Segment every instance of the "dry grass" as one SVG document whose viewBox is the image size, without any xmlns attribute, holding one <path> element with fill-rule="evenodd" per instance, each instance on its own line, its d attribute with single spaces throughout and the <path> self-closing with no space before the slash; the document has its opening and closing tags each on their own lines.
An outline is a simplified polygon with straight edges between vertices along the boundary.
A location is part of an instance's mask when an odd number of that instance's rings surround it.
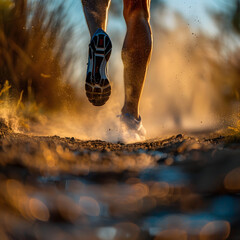
<svg viewBox="0 0 240 240">
<path fill-rule="evenodd" d="M 29 0 L 16 0 L 12 1 L 0 0 L 0 9 L 1 13 L 0 22 L 0 81 L 2 87 L 7 79 L 12 87 L 10 93 L 13 98 L 18 99 L 23 90 L 22 101 L 32 101 L 33 96 L 37 104 L 41 104 L 46 109 L 52 110 L 60 108 L 64 102 L 70 100 L 75 94 L 72 88 L 66 79 L 65 72 L 71 62 L 70 57 L 66 55 L 66 50 L 71 34 L 71 27 L 65 27 L 66 15 L 63 5 L 63 1 L 55 8 L 51 10 L 49 6 L 48 1 L 44 0 L 35 2 L 31 4 Z"/>
<path fill-rule="evenodd" d="M 74 88 L 68 81 L 71 76 L 67 75 L 68 69 L 72 63 L 74 58 L 73 54 L 66 48 L 71 38 L 72 31 L 72 27 L 66 27 L 66 13 L 64 9 L 64 1 L 54 1 L 54 9 L 47 0 L 32 2 L 25 0 L 0 0 L 0 79 L 1 117 L 12 127 L 22 128 L 28 131 L 30 122 L 42 122 L 45 117 L 44 113 L 50 113 L 62 109 L 67 105 L 73 105 L 77 97 Z"/>
</svg>

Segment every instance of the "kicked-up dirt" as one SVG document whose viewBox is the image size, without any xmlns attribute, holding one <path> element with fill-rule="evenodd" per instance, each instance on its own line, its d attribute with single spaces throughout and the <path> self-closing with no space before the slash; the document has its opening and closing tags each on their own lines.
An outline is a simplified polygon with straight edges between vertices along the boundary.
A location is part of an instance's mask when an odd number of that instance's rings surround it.
<svg viewBox="0 0 240 240">
<path fill-rule="evenodd" d="M 65 240 L 71 239 L 92 240 L 145 240 L 152 239 L 157 240 L 174 239 L 185 240 L 214 240 L 229 239 L 236 240 L 240 239 L 240 143 L 223 136 L 217 135 L 210 137 L 193 137 L 180 134 L 164 139 L 155 139 L 133 144 L 116 144 L 100 141 L 83 141 L 73 138 L 61 138 L 57 136 L 46 137 L 18 134 L 11 131 L 2 123 L 0 134 L 0 240 L 6 240 L 36 240 Z"/>
</svg>

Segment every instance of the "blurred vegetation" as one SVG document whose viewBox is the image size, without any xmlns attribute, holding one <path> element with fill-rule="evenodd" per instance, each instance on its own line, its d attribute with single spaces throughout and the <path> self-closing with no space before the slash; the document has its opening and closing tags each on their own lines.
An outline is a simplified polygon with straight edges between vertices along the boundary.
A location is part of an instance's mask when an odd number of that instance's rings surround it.
<svg viewBox="0 0 240 240">
<path fill-rule="evenodd" d="M 240 89 L 240 83 L 239 79 L 240 73 L 240 66 L 239 62 L 240 58 L 240 46 L 239 42 L 240 32 L 240 0 L 234 0 L 232 1 L 220 1 L 221 6 L 221 10 L 212 13 L 212 15 L 219 28 L 218 40 L 222 45 L 222 52 L 225 51 L 223 54 L 229 53 L 225 58 L 225 73 L 223 76 L 226 78 L 227 86 L 232 89 L 232 95 L 231 99 L 235 95 L 236 100 L 239 101 Z"/>
<path fill-rule="evenodd" d="M 232 18 L 232 22 L 234 27 L 239 34 L 240 32 L 240 1 L 238 0 L 236 1 L 236 5 L 233 17 Z"/>
<path fill-rule="evenodd" d="M 240 1 L 238 0 L 227 1 L 219 0 L 220 8 L 219 10 L 211 10 L 210 12 L 221 30 L 229 33 L 229 32 L 233 31 L 238 34 L 240 34 Z"/>
<path fill-rule="evenodd" d="M 7 79 L 11 87 L 10 94 L 13 99 L 19 99 L 21 93 L 23 102 L 28 101 L 34 101 L 45 109 L 54 110 L 62 107 L 66 101 L 71 101 L 75 94 L 73 89 L 66 79 L 66 70 L 71 63 L 72 56 L 66 54 L 66 50 L 71 34 L 71 27 L 66 27 L 66 13 L 63 5 L 63 1 L 58 2 L 57 7 L 51 8 L 47 0 L 36 1 L 20 0 L 0 0 L 0 83 L 2 88 Z"/>
<path fill-rule="evenodd" d="M 225 74 L 228 84 L 232 90 L 232 95 L 235 95 L 235 97 L 237 104 L 238 117 L 237 118 L 235 125 L 228 128 L 232 130 L 232 134 L 234 141 L 240 139 L 240 106 L 239 108 L 240 102 L 240 80 L 239 82 L 240 74 L 240 46 L 239 42 L 240 38 L 240 0 L 234 0 L 232 1 L 221 1 L 221 10 L 216 12 L 212 12 L 213 17 L 218 26 L 220 30 L 220 34 L 219 38 L 224 42 L 224 48 L 229 49 L 230 55 L 229 53 L 228 59 L 226 63 L 226 70 Z"/>
</svg>

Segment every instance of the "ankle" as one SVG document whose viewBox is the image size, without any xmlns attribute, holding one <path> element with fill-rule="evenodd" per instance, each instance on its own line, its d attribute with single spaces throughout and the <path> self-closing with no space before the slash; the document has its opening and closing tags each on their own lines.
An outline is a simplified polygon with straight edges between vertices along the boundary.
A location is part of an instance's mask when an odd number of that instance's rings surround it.
<svg viewBox="0 0 240 240">
<path fill-rule="evenodd" d="M 135 111 L 132 109 L 128 108 L 124 106 L 121 111 L 122 113 L 122 115 L 130 115 L 136 119 L 137 120 L 141 119 L 140 118 L 138 111 L 135 110 Z"/>
</svg>

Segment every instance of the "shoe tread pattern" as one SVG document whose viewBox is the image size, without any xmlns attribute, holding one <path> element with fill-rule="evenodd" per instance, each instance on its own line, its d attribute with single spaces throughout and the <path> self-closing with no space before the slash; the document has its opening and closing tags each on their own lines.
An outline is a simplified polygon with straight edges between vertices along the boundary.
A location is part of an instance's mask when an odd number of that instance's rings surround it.
<svg viewBox="0 0 240 240">
<path fill-rule="evenodd" d="M 111 40 L 108 35 L 104 32 L 100 32 L 94 36 L 89 45 L 89 61 L 92 61 L 91 69 L 88 70 L 85 87 L 87 97 L 90 102 L 95 106 L 101 106 L 105 104 L 109 98 L 111 94 L 111 86 L 109 81 L 106 75 L 106 66 L 111 54 L 112 46 Z"/>
</svg>

